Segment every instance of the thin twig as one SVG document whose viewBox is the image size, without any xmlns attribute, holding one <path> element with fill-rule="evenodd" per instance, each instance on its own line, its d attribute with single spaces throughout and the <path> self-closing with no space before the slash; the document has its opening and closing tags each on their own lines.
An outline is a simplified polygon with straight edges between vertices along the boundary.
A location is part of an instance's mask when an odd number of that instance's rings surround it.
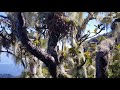
<svg viewBox="0 0 120 90">
<path fill-rule="evenodd" d="M 22 59 L 11 52 L 10 51 L 6 51 L 0 50 L 0 52 L 5 52 L 11 54 L 16 57 L 20 59 Z"/>
</svg>

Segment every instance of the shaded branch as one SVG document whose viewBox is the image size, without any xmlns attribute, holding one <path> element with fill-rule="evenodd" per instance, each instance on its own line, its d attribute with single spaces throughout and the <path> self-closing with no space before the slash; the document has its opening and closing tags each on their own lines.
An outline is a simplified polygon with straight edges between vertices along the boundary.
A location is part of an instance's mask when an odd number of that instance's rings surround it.
<svg viewBox="0 0 120 90">
<path fill-rule="evenodd" d="M 6 52 L 15 56 L 16 56 L 16 55 L 9 51 L 4 51 L 0 50 L 0 52 Z"/>
<path fill-rule="evenodd" d="M 8 19 L 8 17 L 1 15 L 0 16 L 1 17 L 5 19 Z"/>
</svg>

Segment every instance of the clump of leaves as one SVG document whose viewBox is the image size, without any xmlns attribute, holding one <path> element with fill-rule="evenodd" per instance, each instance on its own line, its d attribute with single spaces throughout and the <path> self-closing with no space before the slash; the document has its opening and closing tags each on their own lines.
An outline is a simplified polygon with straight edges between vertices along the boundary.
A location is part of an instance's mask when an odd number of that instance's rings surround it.
<svg viewBox="0 0 120 90">
<path fill-rule="evenodd" d="M 120 44 L 119 44 L 117 45 L 116 45 L 113 58 L 114 62 L 116 60 L 120 60 Z"/>
<path fill-rule="evenodd" d="M 34 46 L 38 46 L 40 42 L 39 41 L 37 38 L 36 41 L 35 39 L 33 43 L 36 45 Z"/>
<path fill-rule="evenodd" d="M 117 46 L 116 44 L 116 49 L 120 49 L 120 44 L 118 44 Z"/>
<path fill-rule="evenodd" d="M 120 78 L 120 61 L 116 61 L 118 60 L 114 61 L 112 65 L 109 66 L 109 78 Z"/>
<path fill-rule="evenodd" d="M 119 44 L 115 46 L 115 49 L 113 53 L 114 53 L 113 57 L 113 61 L 111 65 L 109 65 L 109 77 L 112 78 L 119 78 L 120 76 L 120 68 L 119 70 L 120 66 L 120 44 Z"/>
<path fill-rule="evenodd" d="M 69 49 L 69 53 L 73 56 L 75 56 L 77 54 L 78 50 L 74 47 L 73 47 Z"/>
<path fill-rule="evenodd" d="M 47 68 L 48 67 L 44 67 L 42 70 L 43 76 L 48 77 L 50 76 L 50 74 Z"/>
</svg>

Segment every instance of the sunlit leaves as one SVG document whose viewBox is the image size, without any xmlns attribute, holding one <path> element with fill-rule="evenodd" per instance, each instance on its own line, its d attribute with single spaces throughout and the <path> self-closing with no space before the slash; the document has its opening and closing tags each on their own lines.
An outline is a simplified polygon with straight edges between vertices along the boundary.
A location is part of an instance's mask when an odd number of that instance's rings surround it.
<svg viewBox="0 0 120 90">
<path fill-rule="evenodd" d="M 63 59 L 67 58 L 67 53 L 68 55 L 67 48 L 65 45 L 62 51 L 60 51 L 60 56 L 61 54 L 62 58 L 65 58 Z"/>
<path fill-rule="evenodd" d="M 45 39 L 40 39 L 40 43 L 41 47 L 45 48 L 47 44 L 47 40 Z"/>
<path fill-rule="evenodd" d="M 91 52 L 88 51 L 84 52 L 85 57 L 88 58 L 89 58 L 91 54 L 89 53 Z"/>
<path fill-rule="evenodd" d="M 50 75 L 50 74 L 47 68 L 45 66 L 42 70 L 42 72 L 45 77 L 49 77 Z"/>
<path fill-rule="evenodd" d="M 115 46 L 117 47 L 116 48 L 120 50 L 120 44 L 119 44 Z"/>
<path fill-rule="evenodd" d="M 97 34 L 97 28 L 95 28 L 94 33 Z"/>
<path fill-rule="evenodd" d="M 66 18 L 64 19 L 67 23 L 71 20 L 69 18 Z"/>
<path fill-rule="evenodd" d="M 39 38 L 41 39 L 37 39 L 33 41 L 33 43 L 34 45 L 40 47 L 38 46 L 45 48 L 46 48 L 47 42 L 47 40 L 45 39 Z"/>
<path fill-rule="evenodd" d="M 39 44 L 39 40 L 35 40 L 33 43 L 36 45 L 34 46 L 38 46 Z"/>
</svg>

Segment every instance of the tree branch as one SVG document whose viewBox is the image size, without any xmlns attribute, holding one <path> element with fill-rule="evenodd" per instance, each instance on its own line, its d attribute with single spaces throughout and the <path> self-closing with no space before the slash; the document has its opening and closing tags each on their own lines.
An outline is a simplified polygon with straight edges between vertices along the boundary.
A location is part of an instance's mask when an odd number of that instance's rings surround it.
<svg viewBox="0 0 120 90">
<path fill-rule="evenodd" d="M 81 32 L 84 31 L 82 30 L 86 28 L 86 26 L 90 20 L 95 19 L 94 14 L 93 12 L 89 12 L 87 17 L 83 22 L 81 26 L 78 26 L 78 31 L 76 37 L 76 38 L 78 42 L 80 37 L 81 38 L 82 34 L 81 36 Z"/>
<path fill-rule="evenodd" d="M 25 31 L 26 31 L 26 28 L 23 27 L 23 20 L 21 14 L 21 12 L 16 12 L 17 16 L 17 23 L 15 24 L 17 29 L 16 30 L 18 34 L 17 36 L 18 38 L 21 42 L 31 54 L 35 56 L 40 60 L 48 67 L 49 71 L 52 76 L 52 77 L 56 78 L 57 77 L 56 74 L 56 65 L 54 57 L 53 57 L 47 53 L 43 52 L 41 48 L 39 48 L 39 49 L 35 47 L 35 46 L 31 44 L 30 40 L 29 40 Z"/>
</svg>

